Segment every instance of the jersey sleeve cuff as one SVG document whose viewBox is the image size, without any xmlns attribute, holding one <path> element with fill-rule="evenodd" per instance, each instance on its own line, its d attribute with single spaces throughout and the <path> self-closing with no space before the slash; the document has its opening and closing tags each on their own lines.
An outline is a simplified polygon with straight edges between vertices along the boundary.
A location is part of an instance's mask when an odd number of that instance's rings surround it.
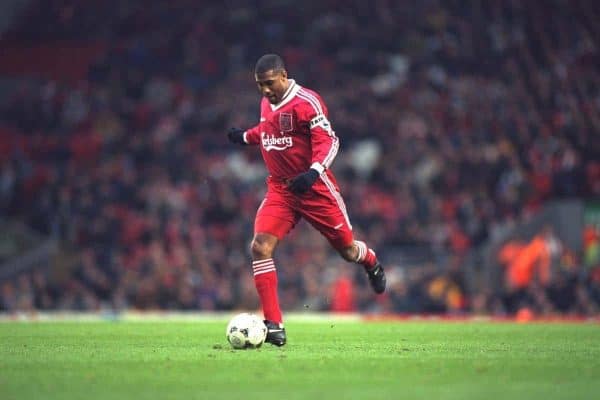
<svg viewBox="0 0 600 400">
<path fill-rule="evenodd" d="M 246 130 L 243 134 L 243 139 L 244 143 L 248 144 L 247 137 L 247 133 L 248 133 Z"/>
<path fill-rule="evenodd" d="M 325 169 L 325 167 L 321 164 L 317 162 L 316 162 L 312 164 L 310 168 L 316 170 L 319 174 L 319 175 L 323 173 Z"/>
</svg>

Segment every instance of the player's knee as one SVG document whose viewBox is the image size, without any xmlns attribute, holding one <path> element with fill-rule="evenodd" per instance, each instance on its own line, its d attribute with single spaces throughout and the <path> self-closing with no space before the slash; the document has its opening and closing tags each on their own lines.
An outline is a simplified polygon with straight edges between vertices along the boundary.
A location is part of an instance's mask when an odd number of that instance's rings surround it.
<svg viewBox="0 0 600 400">
<path fill-rule="evenodd" d="M 251 251 L 252 255 L 255 260 L 263 259 L 272 257 L 274 249 L 276 243 L 261 236 L 257 234 L 252 241 L 251 246 Z"/>
<path fill-rule="evenodd" d="M 352 245 L 350 246 L 349 246 L 337 249 L 339 254 L 341 255 L 341 257 L 347 261 L 352 262 L 356 261 L 357 255 L 356 248 Z"/>
</svg>

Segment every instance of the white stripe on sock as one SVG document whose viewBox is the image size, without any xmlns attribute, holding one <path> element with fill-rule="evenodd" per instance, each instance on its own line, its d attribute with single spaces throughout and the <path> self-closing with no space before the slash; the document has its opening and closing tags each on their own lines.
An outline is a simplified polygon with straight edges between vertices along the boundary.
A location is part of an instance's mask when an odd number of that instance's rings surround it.
<svg viewBox="0 0 600 400">
<path fill-rule="evenodd" d="M 255 266 L 261 265 L 274 262 L 273 261 L 273 259 L 271 258 L 268 259 L 258 260 L 252 262 L 252 265 Z"/>
<path fill-rule="evenodd" d="M 272 269 L 269 269 L 257 271 L 254 272 L 254 276 L 255 276 L 266 273 L 270 272 L 274 271 L 273 272 L 277 270 L 274 268 L 270 268 Z"/>
<path fill-rule="evenodd" d="M 265 267 L 273 266 L 275 264 L 272 262 L 268 263 L 267 263 L 259 265 L 253 265 L 252 269 L 259 269 Z"/>
<path fill-rule="evenodd" d="M 253 261 L 252 264 L 253 272 L 254 276 L 269 272 L 274 271 L 276 270 L 273 258 L 268 258 L 270 259 L 259 260 Z"/>
<path fill-rule="evenodd" d="M 273 265 L 270 265 L 266 266 L 258 268 L 254 268 L 253 271 L 255 272 L 267 269 L 275 269 L 275 266 Z"/>
</svg>

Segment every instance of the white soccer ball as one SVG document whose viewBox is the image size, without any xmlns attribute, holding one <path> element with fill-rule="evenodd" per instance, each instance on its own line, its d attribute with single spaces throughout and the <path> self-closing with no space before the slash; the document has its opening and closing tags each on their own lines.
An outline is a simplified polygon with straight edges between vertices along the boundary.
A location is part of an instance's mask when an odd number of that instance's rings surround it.
<svg viewBox="0 0 600 400">
<path fill-rule="evenodd" d="M 247 313 L 242 313 L 233 317 L 230 321 L 226 329 L 226 337 L 228 341 L 234 349 L 258 348 L 264 343 L 267 333 L 267 328 L 261 318 L 253 314 Z"/>
</svg>

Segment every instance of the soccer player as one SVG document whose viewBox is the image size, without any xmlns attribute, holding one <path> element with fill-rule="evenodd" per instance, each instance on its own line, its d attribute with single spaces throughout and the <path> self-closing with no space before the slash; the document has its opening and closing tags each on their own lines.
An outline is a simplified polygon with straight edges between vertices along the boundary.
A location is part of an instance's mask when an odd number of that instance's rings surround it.
<svg viewBox="0 0 600 400">
<path fill-rule="evenodd" d="M 375 252 L 362 241 L 355 240 L 345 205 L 330 167 L 338 151 L 339 141 L 329 121 L 327 107 L 316 92 L 301 86 L 288 76 L 282 57 L 274 54 L 266 54 L 258 60 L 255 67 L 255 80 L 263 97 L 260 108 L 260 122 L 250 129 L 230 128 L 227 136 L 231 142 L 242 145 L 259 145 L 269 174 L 267 181 L 267 192 L 256 213 L 253 239 L 251 243 L 252 263 L 255 284 L 261 303 L 268 332 L 266 341 L 281 347 L 287 342 L 277 292 L 277 277 L 273 254 L 278 242 L 303 218 L 319 231 L 346 261 L 360 264 L 364 267 L 372 288 L 378 294 L 383 293 L 386 285 L 384 270 L 377 258 Z"/>
</svg>

